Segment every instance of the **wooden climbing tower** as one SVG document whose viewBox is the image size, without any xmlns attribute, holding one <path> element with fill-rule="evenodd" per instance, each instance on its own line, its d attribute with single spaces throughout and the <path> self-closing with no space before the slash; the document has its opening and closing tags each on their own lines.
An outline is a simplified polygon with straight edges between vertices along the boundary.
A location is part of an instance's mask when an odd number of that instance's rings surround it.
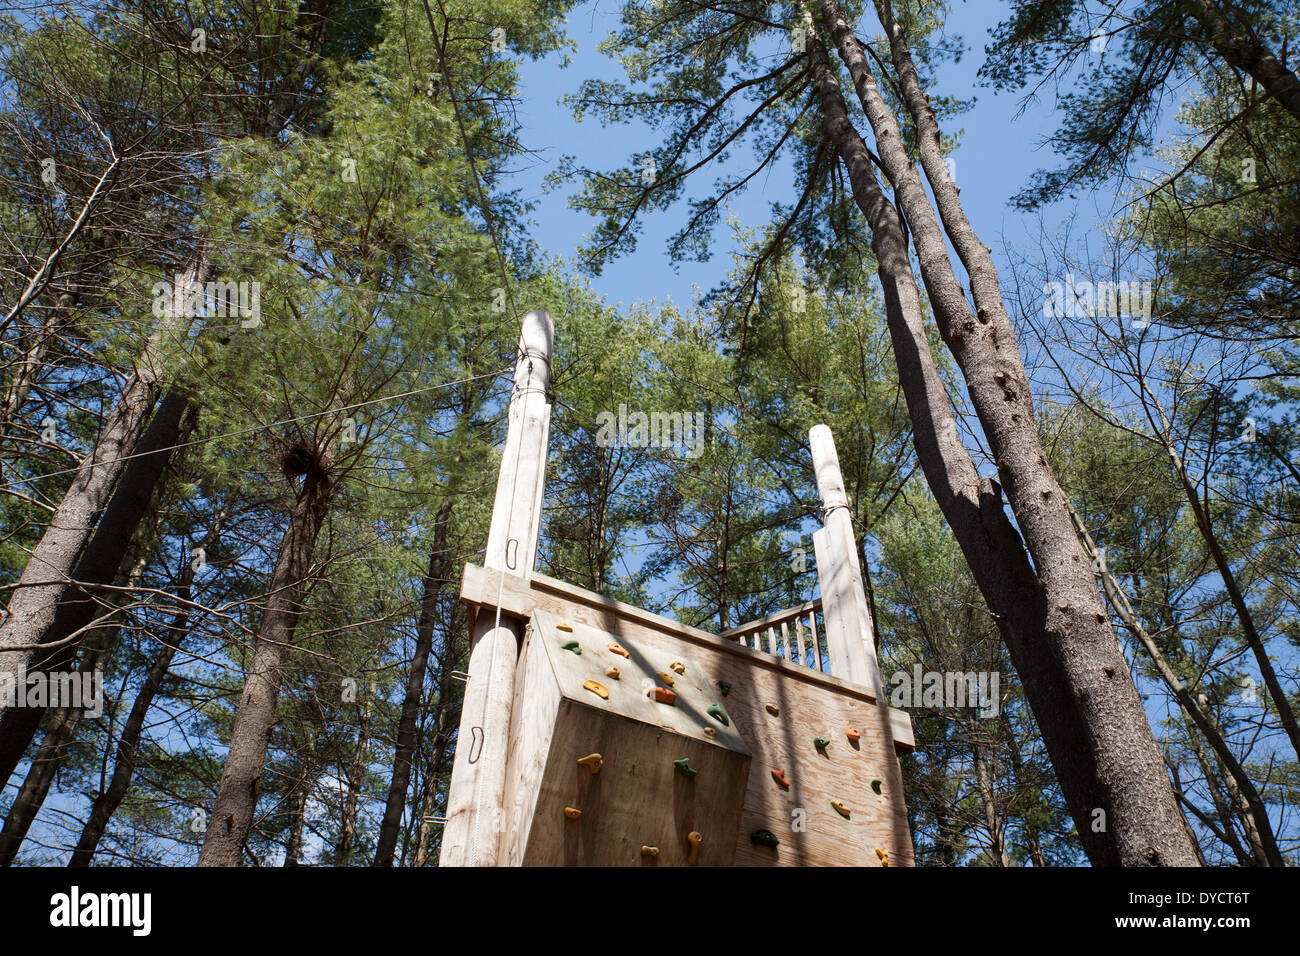
<svg viewBox="0 0 1300 956">
<path fill-rule="evenodd" d="M 715 865 L 913 865 L 912 848 L 897 756 L 913 748 L 910 718 L 886 705 L 859 561 L 833 438 L 822 424 L 809 433 L 825 524 L 813 537 L 822 598 L 715 635 L 534 572 L 551 411 L 547 399 L 554 325 L 546 311 L 525 315 L 490 533 L 483 566 L 466 565 L 461 596 L 469 607 L 472 647 L 442 844 L 440 865 Z"/>
</svg>

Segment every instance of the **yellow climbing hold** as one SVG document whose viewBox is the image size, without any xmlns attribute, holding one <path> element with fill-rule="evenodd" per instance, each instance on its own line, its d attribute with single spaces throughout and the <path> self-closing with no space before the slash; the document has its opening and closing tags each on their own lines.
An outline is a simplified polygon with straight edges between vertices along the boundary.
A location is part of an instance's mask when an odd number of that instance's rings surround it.
<svg viewBox="0 0 1300 956">
<path fill-rule="evenodd" d="M 703 727 L 702 730 L 705 735 L 710 738 L 717 738 L 717 732 L 715 728 L 711 727 Z"/>
<path fill-rule="evenodd" d="M 681 662 L 674 662 L 670 665 L 670 669 L 679 675 L 684 674 L 685 668 L 684 664 Z"/>
<path fill-rule="evenodd" d="M 700 845 L 702 844 L 702 834 L 696 831 L 692 831 L 687 835 L 687 840 L 690 847 L 687 863 L 692 865 L 697 862 Z"/>
<path fill-rule="evenodd" d="M 888 867 L 889 864 L 888 851 L 881 848 L 876 848 L 875 852 L 880 859 L 882 867 Z"/>
<path fill-rule="evenodd" d="M 566 623 L 560 623 L 556 625 L 558 630 L 571 633 L 573 632 L 572 626 Z"/>
<path fill-rule="evenodd" d="M 849 820 L 851 811 L 847 807 L 842 800 L 832 800 L 830 802 L 832 807 L 842 816 Z"/>
<path fill-rule="evenodd" d="M 618 666 L 612 666 L 605 671 L 605 676 L 609 677 L 612 679 L 616 680 L 620 679 L 620 672 Z"/>
<path fill-rule="evenodd" d="M 641 848 L 641 852 L 643 856 L 656 857 L 659 855 L 659 847 L 644 845 Z"/>
<path fill-rule="evenodd" d="M 768 704 L 764 706 L 768 713 L 774 716 L 778 716 L 780 712 L 779 706 Z"/>
<path fill-rule="evenodd" d="M 576 820 L 582 816 L 582 810 L 566 806 L 564 809 L 564 813 L 567 818 Z"/>
<path fill-rule="evenodd" d="M 608 699 L 609 695 L 608 691 L 603 685 L 596 681 L 591 679 L 584 681 L 583 688 L 592 692 L 603 699 Z"/>
<path fill-rule="evenodd" d="M 576 760 L 579 765 L 587 767 L 593 775 L 597 774 L 601 769 L 603 765 L 603 756 L 599 753 L 593 753 Z"/>
<path fill-rule="evenodd" d="M 660 672 L 658 675 L 660 681 L 670 687 L 674 685 L 674 679 L 672 675 L 666 672 Z"/>
</svg>

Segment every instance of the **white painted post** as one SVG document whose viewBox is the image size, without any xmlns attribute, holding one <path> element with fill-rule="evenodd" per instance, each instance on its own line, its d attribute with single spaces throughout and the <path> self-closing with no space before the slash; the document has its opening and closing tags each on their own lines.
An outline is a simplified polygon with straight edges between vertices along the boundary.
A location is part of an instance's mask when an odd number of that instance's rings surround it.
<svg viewBox="0 0 1300 956">
<path fill-rule="evenodd" d="M 840 466 L 833 437 L 827 425 L 816 425 L 810 431 L 810 442 L 818 488 L 824 510 L 824 527 L 814 533 L 813 538 L 823 605 L 823 623 L 833 675 L 867 686 L 880 702 L 885 701 L 874 644 L 872 624 Z"/>
<path fill-rule="evenodd" d="M 468 675 L 450 786 L 439 866 L 494 866 L 498 860 L 498 843 L 503 830 L 503 805 L 515 671 L 524 621 L 481 608 L 473 628 Z M 540 525 L 551 408 L 547 401 L 554 328 L 552 317 L 545 311 L 531 311 L 524 316 L 508 418 L 508 432 L 500 468 L 484 566 L 526 579 L 534 571 Z"/>
</svg>

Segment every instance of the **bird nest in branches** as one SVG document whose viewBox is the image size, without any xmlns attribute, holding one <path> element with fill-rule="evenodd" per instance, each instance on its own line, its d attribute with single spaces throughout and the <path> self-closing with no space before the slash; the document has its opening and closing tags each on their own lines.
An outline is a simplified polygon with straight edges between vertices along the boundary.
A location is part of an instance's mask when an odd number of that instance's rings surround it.
<svg viewBox="0 0 1300 956">
<path fill-rule="evenodd" d="M 322 450 L 300 438 L 290 442 L 277 440 L 276 455 L 283 473 L 287 477 L 305 476 L 315 479 L 326 478 L 329 472 L 329 462 Z"/>
</svg>

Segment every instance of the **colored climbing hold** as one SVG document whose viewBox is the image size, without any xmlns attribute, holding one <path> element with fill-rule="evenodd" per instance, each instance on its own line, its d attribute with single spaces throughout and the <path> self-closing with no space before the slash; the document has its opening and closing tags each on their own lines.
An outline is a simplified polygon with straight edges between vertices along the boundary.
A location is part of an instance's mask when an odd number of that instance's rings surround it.
<svg viewBox="0 0 1300 956">
<path fill-rule="evenodd" d="M 676 693 L 670 689 L 664 688 L 656 687 L 647 692 L 647 696 L 653 698 L 656 702 L 670 705 L 674 705 L 676 700 Z"/>
<path fill-rule="evenodd" d="M 578 765 L 587 767 L 593 775 L 597 774 L 603 766 L 603 756 L 599 753 L 593 753 L 577 760 Z"/>
<path fill-rule="evenodd" d="M 675 681 L 672 675 L 666 672 L 660 672 L 658 675 L 659 680 L 669 686 L 674 686 Z"/>
<path fill-rule="evenodd" d="M 619 655 L 625 658 L 630 658 L 630 654 L 621 645 L 616 642 L 610 642 L 607 646 L 608 650 L 617 655 Z"/>
<path fill-rule="evenodd" d="M 713 704 L 708 707 L 706 712 L 720 722 L 725 726 L 729 726 L 729 718 L 719 705 Z"/>
<path fill-rule="evenodd" d="M 846 732 L 846 736 L 850 741 L 855 743 L 859 741 L 862 733 L 856 728 L 849 728 Z"/>
<path fill-rule="evenodd" d="M 871 779 L 870 785 L 873 791 L 877 794 L 882 794 L 882 781 L 879 779 Z"/>
<path fill-rule="evenodd" d="M 641 852 L 643 856 L 657 857 L 660 851 L 658 847 L 643 845 L 641 848 Z"/>
<path fill-rule="evenodd" d="M 566 623 L 557 623 L 557 629 L 561 631 L 566 632 L 572 633 L 573 631 L 572 626 Z"/>
<path fill-rule="evenodd" d="M 768 713 L 774 716 L 778 716 L 780 712 L 779 706 L 768 704 L 764 706 Z"/>
<path fill-rule="evenodd" d="M 698 858 L 699 849 L 703 839 L 702 834 L 697 831 L 691 831 L 687 836 L 687 840 L 691 848 L 688 855 L 687 863 L 692 865 L 696 863 Z"/>
<path fill-rule="evenodd" d="M 772 848 L 776 848 L 780 845 L 780 841 L 770 830 L 762 829 L 758 829 L 751 832 L 750 837 L 751 842 L 755 844 Z"/>
<path fill-rule="evenodd" d="M 829 739 L 819 736 L 814 739 L 814 745 L 819 751 L 827 748 L 830 742 Z"/>
<path fill-rule="evenodd" d="M 880 859 L 882 867 L 888 867 L 889 863 L 888 855 L 888 851 L 884 850 L 881 848 L 876 848 L 875 852 Z"/>
<path fill-rule="evenodd" d="M 603 685 L 596 681 L 588 679 L 584 681 L 583 688 L 592 692 L 603 699 L 608 699 L 609 695 L 608 691 Z"/>
<path fill-rule="evenodd" d="M 612 666 L 605 671 L 605 675 L 610 678 L 616 680 L 620 679 L 620 672 L 618 666 Z"/>
<path fill-rule="evenodd" d="M 685 674 L 685 665 L 681 662 L 674 662 L 668 667 L 673 671 L 679 675 Z"/>
<path fill-rule="evenodd" d="M 689 756 L 674 760 L 674 768 L 688 778 L 694 778 L 698 773 L 697 769 L 690 767 L 689 762 Z"/>
<path fill-rule="evenodd" d="M 575 820 L 581 817 L 582 810 L 566 806 L 564 809 L 564 813 L 567 818 Z"/>
<path fill-rule="evenodd" d="M 720 692 L 724 697 L 728 695 L 732 685 L 725 681 L 719 680 L 717 681 Z"/>
<path fill-rule="evenodd" d="M 784 769 L 778 770 L 773 768 L 770 772 L 775 781 L 784 789 L 789 789 L 791 785 L 789 780 L 786 777 L 786 773 Z"/>
<path fill-rule="evenodd" d="M 850 819 L 850 809 L 846 806 L 842 800 L 832 800 L 830 803 L 834 810 L 846 819 Z"/>
<path fill-rule="evenodd" d="M 577 655 L 581 656 L 581 646 L 577 640 L 571 640 L 561 645 L 562 649 L 571 651 Z"/>
<path fill-rule="evenodd" d="M 708 737 L 715 740 L 717 736 L 717 732 L 715 728 L 706 726 L 702 728 L 703 733 Z"/>
</svg>

